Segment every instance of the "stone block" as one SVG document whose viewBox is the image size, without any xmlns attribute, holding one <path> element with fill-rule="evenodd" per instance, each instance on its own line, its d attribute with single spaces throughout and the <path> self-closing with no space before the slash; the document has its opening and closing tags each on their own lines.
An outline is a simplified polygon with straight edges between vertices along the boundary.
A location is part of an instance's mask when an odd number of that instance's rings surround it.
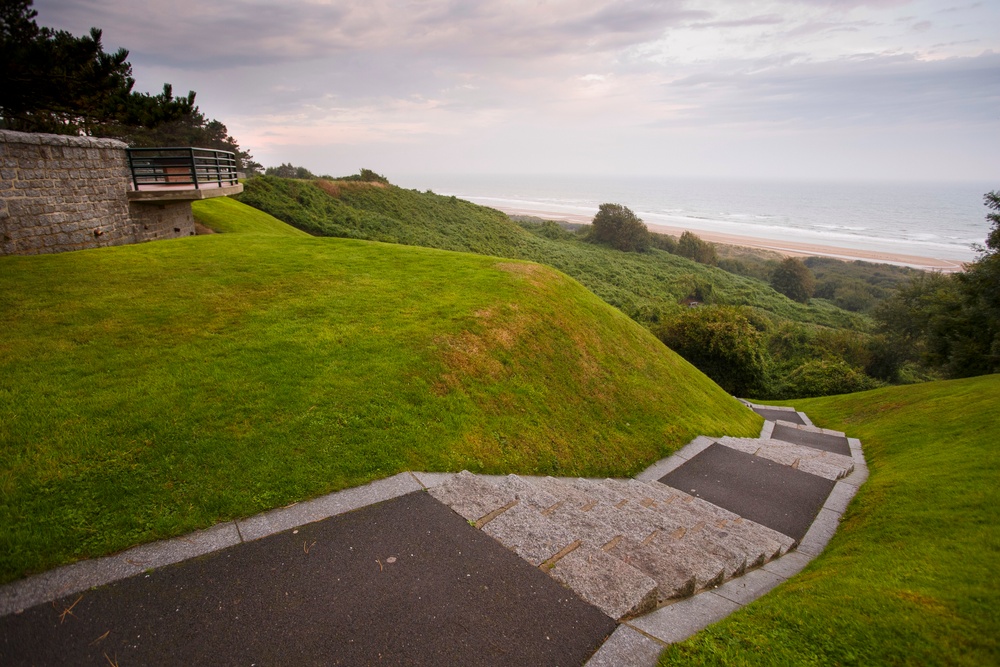
<svg viewBox="0 0 1000 667">
<path fill-rule="evenodd" d="M 552 577 L 569 587 L 581 597 L 615 620 L 644 613 L 654 608 L 657 603 L 658 591 L 656 582 L 636 569 L 596 548 L 590 548 L 584 545 L 576 549 L 558 561 L 549 573 Z"/>
<path fill-rule="evenodd" d="M 511 474 L 495 483 L 498 489 L 504 492 L 512 493 L 521 503 L 540 511 L 548 510 L 561 500 L 542 488 L 539 483 L 544 478 L 527 478 Z"/>
<path fill-rule="evenodd" d="M 161 567 L 236 545 L 241 542 L 239 531 L 234 522 L 227 522 L 180 537 L 137 546 L 115 556 L 128 564 L 138 566 L 144 570 Z"/>
<path fill-rule="evenodd" d="M 556 522 L 540 514 L 537 510 L 523 503 L 519 503 L 500 514 L 483 526 L 483 531 L 536 567 L 547 561 L 575 541 L 574 535 Z"/>
<path fill-rule="evenodd" d="M 440 485 L 453 477 L 455 473 L 439 473 L 417 472 L 412 472 L 412 474 L 425 489 Z"/>
<path fill-rule="evenodd" d="M 142 567 L 128 563 L 114 556 L 89 560 L 58 568 L 27 579 L 0 587 L 0 617 L 23 610 L 38 604 L 83 591 L 137 574 L 143 571 Z"/>
<path fill-rule="evenodd" d="M 434 497 L 450 507 L 467 520 L 474 522 L 515 501 L 515 495 L 508 491 L 500 491 L 491 483 L 481 479 L 465 470 L 446 482 L 427 491 Z"/>
<path fill-rule="evenodd" d="M 690 554 L 680 555 L 659 547 L 653 547 L 623 538 L 608 548 L 608 554 L 637 569 L 656 581 L 661 600 L 690 596 L 707 582 L 721 581 L 724 576 L 724 565 L 714 559 L 696 560 Z"/>
<path fill-rule="evenodd" d="M 853 485 L 838 482 L 831 492 L 823 506 L 826 509 L 842 515 L 853 498 L 857 491 L 857 487 Z"/>
<path fill-rule="evenodd" d="M 687 462 L 687 459 L 675 454 L 667 458 L 658 461 L 648 468 L 636 475 L 635 479 L 642 481 L 655 481 L 666 475 Z"/>
</svg>

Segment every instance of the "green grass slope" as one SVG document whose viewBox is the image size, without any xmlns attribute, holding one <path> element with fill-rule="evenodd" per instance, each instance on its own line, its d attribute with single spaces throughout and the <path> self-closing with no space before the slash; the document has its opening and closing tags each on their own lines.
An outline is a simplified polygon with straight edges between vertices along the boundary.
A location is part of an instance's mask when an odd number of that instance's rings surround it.
<svg viewBox="0 0 1000 667">
<path fill-rule="evenodd" d="M 681 310 L 680 302 L 700 287 L 710 285 L 714 303 L 753 306 L 780 318 L 835 327 L 864 328 L 862 319 L 823 300 L 814 300 L 810 306 L 799 304 L 778 293 L 759 280 L 739 276 L 655 249 L 647 253 L 628 253 L 584 242 L 570 234 L 531 233 L 499 211 L 452 197 L 364 182 L 320 181 L 259 177 L 248 180 L 239 200 L 310 233 L 318 235 L 373 240 L 507 257 L 544 263 L 570 275 L 607 302 L 638 320 L 655 319 L 657 313 Z"/>
<path fill-rule="evenodd" d="M 629 475 L 701 433 L 751 435 L 760 421 L 642 328 L 561 273 L 539 265 L 422 248 L 247 231 L 45 256 L 0 258 L 0 315 L 6 325 L 0 348 L 0 581 L 247 515 L 410 469 L 572 475 Z M 198 213 L 240 214 L 241 206 L 213 202 Z M 259 229 L 253 217 L 216 223 L 230 230 Z"/>
<path fill-rule="evenodd" d="M 218 233 L 253 233 L 304 237 L 310 235 L 305 232 L 289 225 L 262 211 L 241 203 L 230 197 L 218 197 L 210 199 L 192 202 L 192 209 L 196 221 Z"/>
<path fill-rule="evenodd" d="M 862 441 L 872 474 L 848 509 L 839 530 L 823 554 L 801 574 L 767 596 L 685 642 L 668 648 L 660 665 L 722 664 L 814 665 L 1000 665 L 1000 590 L 994 569 L 1000 560 L 1000 448 L 996 445 L 1000 424 L 1000 375 L 883 389 L 859 394 L 795 401 L 819 425 L 843 430 Z"/>
</svg>

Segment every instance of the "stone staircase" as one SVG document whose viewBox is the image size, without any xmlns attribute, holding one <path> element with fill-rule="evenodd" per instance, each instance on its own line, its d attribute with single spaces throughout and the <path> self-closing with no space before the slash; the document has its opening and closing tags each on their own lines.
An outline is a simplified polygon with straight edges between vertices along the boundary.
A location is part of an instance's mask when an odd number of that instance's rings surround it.
<svg viewBox="0 0 1000 667">
<path fill-rule="evenodd" d="M 798 540 L 658 481 L 505 476 L 501 477 L 478 476 L 464 471 L 428 491 L 474 525 L 617 620 L 637 617 L 665 604 L 716 587 L 796 548 Z M 719 445 L 829 480 L 837 481 L 854 471 L 853 457 L 831 452 L 819 438 L 834 438 L 838 436 L 810 425 L 781 421 L 768 421 L 760 438 L 698 438 L 696 450 L 703 450 L 709 445 Z M 786 434 L 793 428 L 809 445 L 770 438 L 779 424 Z"/>
<path fill-rule="evenodd" d="M 640 615 L 673 598 L 689 596 L 745 572 L 787 552 L 795 546 L 794 539 L 663 484 L 627 480 L 603 480 L 509 477 L 492 480 L 463 471 L 429 493 L 530 563 L 543 569 L 616 620 Z"/>
</svg>

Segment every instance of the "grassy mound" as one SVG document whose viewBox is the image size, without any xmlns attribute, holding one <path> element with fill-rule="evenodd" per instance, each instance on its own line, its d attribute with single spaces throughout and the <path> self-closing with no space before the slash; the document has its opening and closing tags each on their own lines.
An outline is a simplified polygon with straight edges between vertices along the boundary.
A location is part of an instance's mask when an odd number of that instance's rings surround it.
<svg viewBox="0 0 1000 667">
<path fill-rule="evenodd" d="M 219 197 L 191 202 L 195 220 L 216 232 L 223 233 L 249 233 L 305 237 L 310 235 L 293 227 L 264 212 L 241 203 L 229 197 Z"/>
<path fill-rule="evenodd" d="M 533 232 L 517 224 L 501 212 L 459 199 L 377 183 L 286 179 L 274 177 L 259 177 L 248 180 L 239 200 L 314 235 L 364 239 L 478 253 L 545 263 L 570 275 L 607 302 L 640 321 L 656 320 L 660 313 L 681 311 L 684 299 L 707 290 L 713 303 L 752 306 L 782 319 L 834 327 L 864 328 L 863 319 L 820 299 L 808 305 L 799 304 L 774 291 L 768 284 L 654 249 L 646 253 L 628 253 L 585 242 L 572 235 L 544 225 Z"/>
<path fill-rule="evenodd" d="M 700 433 L 750 435 L 760 427 L 757 418 L 637 325 L 561 273 L 533 264 L 422 248 L 281 234 L 281 226 L 263 217 L 241 217 L 242 205 L 221 200 L 198 204 L 198 218 L 237 232 L 46 256 L 0 258 L 0 313 L 6 325 L 0 352 L 0 580 L 188 531 L 411 469 L 571 475 L 630 475 Z"/>
<path fill-rule="evenodd" d="M 748 607 L 681 644 L 670 647 L 661 658 L 661 665 L 720 664 L 855 664 L 980 665 L 1000 663 L 1000 590 L 993 570 L 1000 557 L 1000 533 L 997 510 L 1000 505 L 1000 452 L 995 441 L 1000 429 L 1000 376 L 891 388 L 850 395 L 797 401 L 795 405 L 820 425 L 843 430 L 862 440 L 872 475 L 855 498 L 830 546 L 802 574 Z"/>
</svg>

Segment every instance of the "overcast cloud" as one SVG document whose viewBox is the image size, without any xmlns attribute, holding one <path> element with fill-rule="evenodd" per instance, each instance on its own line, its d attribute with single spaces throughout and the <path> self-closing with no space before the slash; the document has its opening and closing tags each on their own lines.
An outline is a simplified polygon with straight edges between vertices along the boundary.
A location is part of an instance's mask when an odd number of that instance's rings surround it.
<svg viewBox="0 0 1000 667">
<path fill-rule="evenodd" d="M 35 0 L 39 23 L 81 34 L 94 25 L 104 30 L 105 49 L 129 48 L 138 89 L 156 93 L 166 81 L 179 93 L 195 89 L 201 111 L 226 123 L 241 145 L 267 166 L 289 161 L 332 174 L 351 174 L 363 166 L 385 173 L 441 172 L 690 175 L 753 177 L 998 180 L 1000 165 L 1000 3 L 905 0 L 780 0 L 703 2 L 627 0 L 473 1 L 321 0 L 137 3 L 126 0 Z"/>
</svg>

